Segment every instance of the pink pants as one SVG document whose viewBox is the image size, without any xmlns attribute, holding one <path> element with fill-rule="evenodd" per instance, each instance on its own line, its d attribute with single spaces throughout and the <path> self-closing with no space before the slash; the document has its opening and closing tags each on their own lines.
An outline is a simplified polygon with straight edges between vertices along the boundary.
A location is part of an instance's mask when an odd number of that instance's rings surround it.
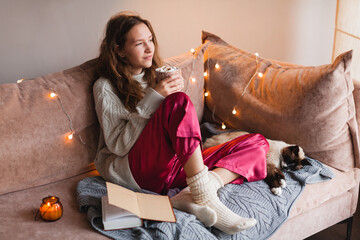
<svg viewBox="0 0 360 240">
<path fill-rule="evenodd" d="M 166 194 L 172 188 L 182 188 L 186 186 L 186 177 L 183 167 L 192 154 L 201 142 L 201 135 L 200 128 L 194 107 L 188 96 L 184 93 L 179 92 L 168 96 L 150 119 L 133 147 L 129 153 L 129 163 L 131 171 L 135 180 L 141 188 L 153 191 L 162 194 Z M 265 138 L 259 134 L 249 134 L 237 138 L 226 143 L 217 146 L 202 150 L 204 163 L 210 170 L 218 167 L 225 168 L 240 175 L 241 176 L 231 183 L 239 184 L 243 183 L 245 179 L 250 182 L 264 179 L 266 176 L 266 156 L 269 146 Z"/>
</svg>

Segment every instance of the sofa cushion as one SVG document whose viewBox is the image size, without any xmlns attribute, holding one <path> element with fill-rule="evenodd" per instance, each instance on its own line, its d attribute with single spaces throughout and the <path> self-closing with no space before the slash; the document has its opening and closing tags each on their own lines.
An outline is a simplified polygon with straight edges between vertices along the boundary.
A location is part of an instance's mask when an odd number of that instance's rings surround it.
<svg viewBox="0 0 360 240">
<path fill-rule="evenodd" d="M 95 61 L 89 61 L 79 66 L 42 77 L 26 80 L 18 84 L 6 84 L 0 85 L 0 113 L 1 117 L 0 132 L 2 143 L 0 147 L 0 159 L 2 172 L 0 178 L 0 194 L 45 184 L 79 174 L 93 168 L 92 162 L 96 153 L 98 134 L 98 125 L 92 95 L 92 86 L 97 77 L 94 72 Z M 73 130 L 75 133 L 71 141 L 66 138 Z M 51 92 L 57 93 L 55 97 L 48 97 Z"/>
<path fill-rule="evenodd" d="M 294 217 L 305 212 L 315 208 L 319 206 L 325 202 L 331 199 L 343 194 L 347 192 L 358 184 L 358 179 L 356 179 L 356 174 L 357 168 L 347 172 L 340 171 L 328 166 L 332 173 L 334 173 L 335 177 L 328 181 L 319 183 L 311 184 L 307 184 L 304 190 L 295 203 L 290 212 L 289 218 Z"/>
<path fill-rule="evenodd" d="M 56 182 L 26 190 L 0 196 L 0 211 L 2 216 L 0 219 L 0 239 L 78 239 L 109 239 L 98 233 L 90 224 L 85 213 L 80 212 L 78 204 L 76 200 L 76 191 L 77 183 L 83 178 L 97 175 L 96 171 L 91 172 L 70 178 L 63 181 Z M 49 196 L 58 196 L 63 206 L 63 214 L 61 218 L 54 222 L 46 222 L 40 218 L 38 221 L 33 220 L 42 202 L 42 198 Z"/>
<path fill-rule="evenodd" d="M 204 57 L 205 65 L 205 71 L 209 73 L 204 86 L 210 95 L 206 99 L 206 105 L 213 115 L 205 115 L 207 121 L 224 122 L 232 128 L 261 133 L 268 138 L 297 144 L 303 147 L 306 154 L 335 168 L 346 171 L 354 168 L 355 158 L 359 160 L 359 150 L 352 142 L 358 140 L 353 93 L 353 83 L 349 73 L 352 56 L 352 51 L 341 54 L 332 64 L 317 66 L 303 66 L 265 59 L 232 46 L 214 34 L 203 32 L 202 39 L 204 43 L 209 40 L 210 44 Z M 258 66 L 258 72 L 264 73 L 262 77 L 255 74 Z M 235 108 L 236 114 L 231 113 Z"/>
<path fill-rule="evenodd" d="M 6 84 L 0 85 L 0 114 L 2 118 L 0 128 L 0 134 L 2 138 L 2 143 L 0 147 L 0 162 L 2 167 L 0 195 L 9 192 L 37 186 L 74 176 L 95 168 L 92 163 L 95 157 L 99 132 L 99 128 L 93 102 L 92 87 L 94 82 L 98 77 L 95 72 L 96 64 L 96 58 L 83 64 L 66 70 L 22 82 L 18 84 Z M 190 52 L 165 60 L 166 64 L 174 65 L 180 68 L 185 80 L 185 91 L 194 103 L 198 117 L 202 118 L 204 108 L 203 89 L 204 82 L 203 69 L 203 55 L 208 44 L 203 44 L 196 49 L 194 54 Z M 66 138 L 73 130 L 75 133 L 72 140 Z M 57 93 L 55 97 L 48 97 L 51 92 Z M 195 83 L 190 79 L 195 78 Z"/>
<path fill-rule="evenodd" d="M 204 89 L 204 72 L 203 57 L 208 45 L 208 43 L 203 44 L 196 48 L 194 54 L 190 51 L 184 54 L 177 56 L 165 59 L 165 63 L 171 66 L 175 66 L 181 69 L 182 75 L 185 81 L 184 91 L 190 98 L 196 110 L 199 121 L 201 121 L 203 116 L 204 106 L 204 97 L 203 93 Z"/>
<path fill-rule="evenodd" d="M 353 195 L 350 191 L 329 200 L 316 208 L 310 210 L 301 214 L 288 218 L 284 224 L 268 239 L 271 240 L 278 240 L 301 239 L 306 239 L 310 236 L 315 234 L 340 222 L 345 220 L 352 216 L 349 211 L 350 207 L 351 209 Z M 345 239 L 346 231 L 346 226 L 341 225 L 335 229 L 325 231 L 325 235 L 321 234 L 310 238 L 311 239 Z"/>
</svg>

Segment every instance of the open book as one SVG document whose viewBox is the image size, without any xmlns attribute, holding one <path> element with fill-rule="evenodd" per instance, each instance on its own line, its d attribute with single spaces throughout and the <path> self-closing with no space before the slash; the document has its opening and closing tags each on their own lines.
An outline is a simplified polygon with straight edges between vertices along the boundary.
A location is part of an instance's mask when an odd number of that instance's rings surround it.
<svg viewBox="0 0 360 240">
<path fill-rule="evenodd" d="M 174 213 L 168 196 L 155 195 L 135 192 L 115 184 L 106 182 L 108 194 L 109 195 L 102 198 L 102 202 L 103 220 L 104 230 L 121 229 L 142 226 L 142 219 L 171 222 L 176 222 L 176 218 Z"/>
</svg>

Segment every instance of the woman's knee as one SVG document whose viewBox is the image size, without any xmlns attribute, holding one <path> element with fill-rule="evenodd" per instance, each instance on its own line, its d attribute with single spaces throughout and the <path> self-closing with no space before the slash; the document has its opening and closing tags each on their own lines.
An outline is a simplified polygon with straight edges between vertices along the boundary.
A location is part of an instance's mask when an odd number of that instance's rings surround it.
<svg viewBox="0 0 360 240">
<path fill-rule="evenodd" d="M 266 139 L 262 134 L 258 133 L 254 133 L 253 135 L 259 140 L 257 141 L 264 143 L 266 145 L 268 145 L 268 143 Z"/>
<path fill-rule="evenodd" d="M 257 133 L 254 133 L 252 137 L 257 140 L 258 145 L 266 149 L 266 153 L 267 152 L 269 148 L 269 144 L 265 137 L 261 134 Z"/>
<path fill-rule="evenodd" d="M 265 137 L 262 135 L 258 133 L 250 133 L 252 134 L 243 135 L 233 140 L 234 144 L 237 143 L 236 146 L 238 148 L 242 148 L 246 146 L 252 146 L 253 151 L 265 152 L 265 154 L 266 154 L 269 148 L 269 144 Z"/>
<path fill-rule="evenodd" d="M 166 97 L 164 101 L 163 106 L 164 107 L 173 114 L 176 112 L 179 112 L 183 114 L 185 112 L 191 112 L 195 111 L 194 105 L 192 104 L 191 100 L 188 95 L 182 92 L 176 92 Z"/>
<path fill-rule="evenodd" d="M 189 97 L 186 93 L 182 92 L 175 92 L 177 93 L 173 93 L 167 96 L 164 101 L 166 102 L 177 103 L 182 103 L 191 101 Z"/>
</svg>

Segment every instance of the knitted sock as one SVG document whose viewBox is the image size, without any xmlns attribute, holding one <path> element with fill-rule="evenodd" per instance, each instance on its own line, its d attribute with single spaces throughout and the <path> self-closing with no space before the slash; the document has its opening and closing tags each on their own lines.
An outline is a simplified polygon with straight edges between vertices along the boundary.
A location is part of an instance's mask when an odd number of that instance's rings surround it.
<svg viewBox="0 0 360 240">
<path fill-rule="evenodd" d="M 180 192 L 174 196 L 170 199 L 173 207 L 177 209 L 194 215 L 207 227 L 212 226 L 217 222 L 217 215 L 215 211 L 209 207 L 200 205 L 193 202 L 189 186 L 187 187 Z M 220 177 L 214 172 L 209 172 L 209 179 L 214 178 L 213 182 L 215 183 L 213 187 L 215 192 L 220 188 L 224 186 L 222 181 Z"/>
<path fill-rule="evenodd" d="M 215 181 L 222 178 L 209 178 L 208 168 L 206 166 L 202 171 L 195 175 L 186 179 L 189 186 L 193 201 L 201 206 L 205 206 L 209 207 L 215 211 L 217 216 L 217 221 L 214 225 L 215 227 L 224 232 L 229 234 L 233 234 L 252 227 L 256 224 L 256 220 L 251 218 L 243 218 L 233 212 L 224 205 L 220 200 L 217 195 L 216 187 L 219 183 Z"/>
<path fill-rule="evenodd" d="M 190 189 L 191 188 L 187 187 L 170 199 L 171 202 L 173 207 L 179 210 L 195 215 L 197 219 L 199 219 L 204 225 L 208 227 L 212 226 L 216 223 L 217 219 L 217 217 L 216 212 L 209 207 L 199 205 L 193 202 L 191 195 Z"/>
</svg>

